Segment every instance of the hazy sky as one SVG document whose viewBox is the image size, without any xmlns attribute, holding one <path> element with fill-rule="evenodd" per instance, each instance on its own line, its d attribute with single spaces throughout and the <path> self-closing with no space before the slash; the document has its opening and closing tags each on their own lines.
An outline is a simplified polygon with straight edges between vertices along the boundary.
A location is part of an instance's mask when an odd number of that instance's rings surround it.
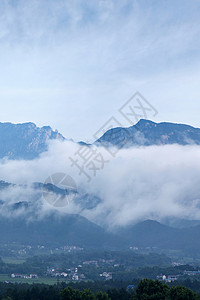
<svg viewBox="0 0 200 300">
<path fill-rule="evenodd" d="M 91 136 L 119 109 L 128 98 L 137 91 L 141 92 L 148 101 L 153 104 L 159 113 L 154 121 L 164 121 L 183 122 L 200 127 L 199 117 L 200 103 L 200 26 L 199 18 L 200 8 L 200 0 L 161 0 L 157 1 L 111 0 L 73 0 L 21 0 L 0 0 L 0 98 L 1 104 L 0 121 L 18 123 L 30 121 L 35 122 L 38 126 L 49 125 L 58 130 L 68 138 L 90 140 Z"/>
</svg>

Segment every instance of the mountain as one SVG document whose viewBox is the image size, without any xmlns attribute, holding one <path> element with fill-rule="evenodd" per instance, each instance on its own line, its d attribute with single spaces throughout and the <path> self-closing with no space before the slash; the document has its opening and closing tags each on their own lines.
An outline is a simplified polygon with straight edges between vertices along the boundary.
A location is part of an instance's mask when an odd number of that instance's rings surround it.
<svg viewBox="0 0 200 300">
<path fill-rule="evenodd" d="M 124 147 L 141 146 L 160 145 L 173 144 L 186 145 L 191 144 L 195 144 L 200 145 L 200 129 L 188 125 L 171 123 L 164 122 L 160 123 L 156 123 L 149 120 L 141 119 L 137 124 L 132 126 L 128 128 L 124 128 L 120 127 L 111 129 L 104 133 L 104 135 L 98 139 L 94 144 L 99 145 L 106 147 L 115 146 L 120 148 Z"/>
<path fill-rule="evenodd" d="M 37 157 L 41 153 L 47 150 L 47 141 L 56 139 L 63 140 L 65 139 L 61 134 L 56 131 L 53 131 L 50 126 L 45 126 L 41 128 L 38 127 L 33 123 L 14 124 L 10 123 L 0 123 L 0 158 L 7 157 L 10 159 L 33 159 Z"/>
<path fill-rule="evenodd" d="M 102 146 L 106 147 L 115 146 L 120 148 L 124 147 L 157 145 L 174 144 L 184 145 L 193 144 L 200 145 L 200 129 L 188 125 L 163 122 L 164 123 L 156 123 L 149 120 L 141 119 L 137 124 L 127 128 L 120 127 L 111 129 L 104 133 L 104 135 L 97 140 L 94 144 L 98 146 Z M 0 159 L 6 157 L 10 159 L 33 159 L 39 156 L 40 154 L 48 149 L 48 141 L 57 139 L 60 140 L 66 140 L 58 131 L 53 131 L 48 125 L 41 128 L 37 127 L 34 123 L 24 123 L 20 124 L 4 123 L 0 123 Z M 83 146 L 88 144 L 82 142 L 77 143 Z"/>
<path fill-rule="evenodd" d="M 134 246 L 145 247 L 154 247 L 163 249 L 180 250 L 188 252 L 191 254 L 199 252 L 200 246 L 200 225 L 192 227 L 182 228 L 175 228 L 168 226 L 162 224 L 156 221 L 150 220 L 146 220 L 135 225 L 127 227 L 119 231 L 119 234 L 127 239 L 128 243 Z"/>
<path fill-rule="evenodd" d="M 200 224 L 198 220 L 167 219 L 164 224 L 151 220 L 147 220 L 137 224 L 118 229 L 112 233 L 81 216 L 77 214 L 60 213 L 53 210 L 46 211 L 47 207 L 41 197 L 43 191 L 56 194 L 64 197 L 72 192 L 61 189 L 50 184 L 35 183 L 30 187 L 25 185 L 20 186 L 0 181 L 0 231 L 1 243 L 8 243 L 12 241 L 24 244 L 31 244 L 60 245 L 69 244 L 83 247 L 104 248 L 119 248 L 132 246 L 147 247 L 153 247 L 161 249 L 174 250 L 179 250 L 196 255 L 200 248 Z M 77 191 L 73 202 L 84 210 L 89 210 L 94 208 L 101 204 L 101 199 L 84 193 Z M 172 225 L 166 225 L 167 223 Z"/>
<path fill-rule="evenodd" d="M 95 208 L 102 203 L 102 199 L 92 194 L 87 193 L 81 189 L 77 190 L 60 188 L 50 183 L 46 184 L 36 182 L 30 185 L 21 185 L 13 184 L 0 180 L 0 215 L 7 214 L 14 211 L 18 213 L 25 213 L 28 218 L 30 216 L 35 217 L 40 214 L 43 206 L 43 201 L 47 202 L 51 200 L 59 199 L 60 202 L 64 201 L 64 206 L 68 204 L 68 200 L 73 200 L 73 203 L 78 206 L 80 210 L 90 210 Z M 47 199 L 49 195 L 51 198 Z M 20 210 L 23 209 L 23 211 Z"/>
<path fill-rule="evenodd" d="M 52 214 L 37 220 L 28 221 L 23 217 L 9 218 L 1 217 L 0 222 L 0 231 L 1 243 L 12 243 L 14 242 L 27 245 L 41 245 L 56 246 L 73 245 L 90 248 L 115 248 L 123 245 L 121 238 L 117 237 L 113 234 L 107 232 L 102 228 L 79 215 L 71 214 L 67 214 L 63 216 L 58 216 L 58 214 Z"/>
<path fill-rule="evenodd" d="M 32 244 L 36 245 L 41 244 L 52 246 L 61 245 L 72 245 L 90 248 L 121 248 L 124 243 L 124 239 L 106 231 L 105 229 L 90 221 L 84 217 L 77 214 L 69 214 L 56 211 L 45 206 L 48 205 L 41 195 L 44 191 L 58 196 L 65 197 L 74 191 L 62 189 L 51 184 L 34 183 L 30 186 L 12 184 L 4 181 L 0 181 L 0 233 L 1 243 L 9 243 L 14 242 L 22 244 Z M 101 202 L 101 199 L 85 193 L 78 191 L 73 200 L 79 207 L 90 210 Z"/>
<path fill-rule="evenodd" d="M 194 227 L 200 225 L 200 220 L 190 220 L 181 218 L 171 217 L 167 217 L 162 219 L 162 224 L 164 224 L 171 227 L 180 228 L 180 229 L 183 228 Z"/>
</svg>

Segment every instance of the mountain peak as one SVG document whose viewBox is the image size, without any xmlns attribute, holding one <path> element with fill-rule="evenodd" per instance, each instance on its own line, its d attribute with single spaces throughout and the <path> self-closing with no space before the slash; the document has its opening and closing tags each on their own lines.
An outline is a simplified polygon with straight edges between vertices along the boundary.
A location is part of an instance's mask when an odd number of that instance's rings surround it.
<svg viewBox="0 0 200 300">
<path fill-rule="evenodd" d="M 28 122 L 26 123 L 15 124 L 9 123 L 0 123 L 0 158 L 7 157 L 11 159 L 32 159 L 38 157 L 40 153 L 41 153 L 47 150 L 48 146 L 47 144 L 49 140 L 57 139 L 64 140 L 64 137 L 57 131 L 53 131 L 50 126 L 43 126 L 42 128 L 38 127 L 33 122 Z"/>
<path fill-rule="evenodd" d="M 151 127 L 155 127 L 159 124 L 157 123 L 156 123 L 150 120 L 146 119 L 141 119 L 134 125 L 130 127 L 135 127 L 142 128 L 149 127 L 153 128 Z"/>
<path fill-rule="evenodd" d="M 143 124 L 158 124 L 150 120 L 146 119 L 140 119 L 137 123 L 136 125 Z"/>
</svg>

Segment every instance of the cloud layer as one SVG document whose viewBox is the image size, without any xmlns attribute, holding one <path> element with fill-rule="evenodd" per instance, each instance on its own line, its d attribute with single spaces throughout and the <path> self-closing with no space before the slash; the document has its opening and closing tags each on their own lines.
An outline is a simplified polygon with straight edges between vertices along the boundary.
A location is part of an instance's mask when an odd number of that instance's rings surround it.
<svg viewBox="0 0 200 300">
<path fill-rule="evenodd" d="M 32 161 L 16 161 L 2 160 L 0 164 L 0 179 L 17 184 L 27 184 L 29 188 L 21 186 L 19 187 L 11 187 L 7 192 L 1 191 L 0 198 L 7 203 L 4 207 L 20 201 L 28 201 L 37 204 L 37 210 L 40 215 L 57 211 L 62 214 L 69 213 L 79 213 L 91 220 L 97 223 L 111 228 L 131 224 L 148 218 L 159 220 L 167 218 L 200 219 L 200 187 L 199 183 L 200 173 L 200 154 L 198 145 L 184 146 L 174 145 L 143 147 L 120 150 L 117 154 L 116 158 L 112 158 L 106 149 L 101 148 L 95 149 L 103 156 L 105 160 L 109 160 L 102 170 L 97 171 L 96 177 L 93 177 L 93 171 L 87 170 L 91 176 L 92 180 L 88 183 L 88 178 L 83 174 L 79 176 L 79 169 L 75 166 L 71 167 L 71 162 L 68 157 L 80 159 L 75 153 L 81 149 L 76 144 L 69 142 L 52 142 L 49 147 L 49 151 L 42 154 L 39 158 Z M 59 208 L 52 207 L 43 199 L 41 194 L 36 193 L 30 186 L 32 182 L 44 182 L 48 176 L 58 172 L 62 172 L 71 176 L 76 182 L 79 193 L 92 195 L 90 198 L 90 203 L 95 196 L 101 199 L 100 201 L 93 200 L 96 204 L 88 208 L 86 204 L 87 197 L 83 197 L 79 202 L 74 201 L 65 207 Z M 22 210 L 21 213 L 26 212 Z"/>
</svg>

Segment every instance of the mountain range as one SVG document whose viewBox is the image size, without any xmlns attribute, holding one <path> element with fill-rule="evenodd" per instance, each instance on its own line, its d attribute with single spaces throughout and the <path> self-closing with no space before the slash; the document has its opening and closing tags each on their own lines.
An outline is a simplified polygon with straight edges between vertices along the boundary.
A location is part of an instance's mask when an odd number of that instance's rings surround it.
<svg viewBox="0 0 200 300">
<path fill-rule="evenodd" d="M 83 217 L 75 214 L 67 214 L 58 217 L 56 214 L 52 214 L 36 221 L 25 218 L 21 215 L 17 217 L 9 218 L 2 214 L 0 221 L 0 232 L 1 242 L 5 243 L 14 241 L 26 244 L 30 243 L 39 244 L 43 243 L 48 244 L 73 244 L 86 247 L 100 247 L 115 248 L 135 246 L 144 247 L 155 247 L 169 249 L 191 251 L 197 251 L 200 247 L 200 225 L 197 221 L 191 222 L 177 220 L 180 224 L 176 228 L 150 220 L 145 221 L 138 224 L 119 229 L 117 234 L 111 233 Z M 128 128 L 117 128 L 111 129 L 104 133 L 94 144 L 98 146 L 111 147 L 117 147 L 121 148 L 157 145 L 170 145 L 168 144 L 188 145 L 193 144 L 200 145 L 200 129 L 192 127 L 188 125 L 168 123 L 157 123 L 147 120 L 142 119 L 135 125 Z M 0 158 L 19 159 L 32 160 L 48 149 L 48 142 L 51 140 L 58 140 L 63 141 L 67 139 L 47 125 L 41 128 L 32 123 L 17 124 L 7 123 L 0 123 Z M 19 200 L 10 206 L 11 212 L 17 216 L 19 211 L 23 208 L 25 215 L 30 217 L 29 209 L 33 204 L 37 206 L 37 193 L 41 194 L 41 189 L 45 186 L 40 183 L 35 183 L 32 188 L 34 191 L 34 196 L 25 202 Z M 85 193 L 77 196 L 76 201 L 88 209 L 93 208 L 101 202 L 101 199 Z M 0 190 L 6 189 L 15 185 L 0 180 Z M 47 186 L 52 192 L 65 193 L 66 191 L 59 190 L 51 186 Z M 4 201 L 0 198 L 0 208 L 2 212 L 6 206 Z M 185 228 L 181 225 L 186 224 Z"/>
<path fill-rule="evenodd" d="M 165 225 L 153 220 L 148 220 L 140 222 L 138 224 L 118 229 L 116 233 L 110 232 L 81 216 L 74 214 L 66 214 L 61 216 L 55 213 L 36 220 L 28 220 L 23 216 L 13 218 L 1 217 L 0 222 L 0 230 L 1 244 L 14 243 L 29 245 L 61 246 L 68 245 L 73 245 L 86 248 L 123 249 L 127 249 L 131 247 L 149 248 L 161 250 L 177 250 L 186 253 L 190 253 L 191 256 L 199 253 L 200 243 L 200 225 L 183 228 L 176 228 Z"/>
<path fill-rule="evenodd" d="M 153 248 L 169 250 L 177 250 L 196 255 L 200 247 L 200 221 L 176 220 L 172 219 L 174 226 L 166 225 L 170 220 L 163 224 L 153 220 L 148 220 L 140 222 L 136 224 L 123 227 L 119 227 L 112 232 L 110 232 L 100 226 L 77 214 L 61 214 L 55 211 L 45 214 L 38 214 L 42 211 L 40 203 L 41 192 L 45 185 L 37 183 L 32 186 L 33 189 L 32 194 L 27 201 L 19 201 L 14 203 L 9 207 L 5 201 L 0 200 L 0 211 L 1 215 L 0 222 L 0 233 L 1 243 L 9 243 L 14 242 L 24 244 L 38 245 L 42 244 L 47 246 L 72 245 L 88 248 L 125 249 L 130 247 Z M 95 207 L 102 200 L 86 194 L 81 194 L 74 200 L 88 209 Z M 66 192 L 48 184 L 44 189 L 58 194 L 63 194 Z M 0 180 L 0 192 L 16 186 Z"/>
<path fill-rule="evenodd" d="M 113 146 L 121 148 L 123 147 L 144 146 L 158 145 L 175 144 L 184 145 L 193 144 L 200 145 L 200 128 L 195 128 L 191 126 L 182 124 L 166 123 L 168 122 L 156 123 L 142 118 L 137 124 L 127 128 L 120 127 L 111 129 L 104 133 L 94 144 L 100 146 L 108 147 Z M 0 123 L 0 158 L 6 157 L 10 159 L 33 159 L 39 156 L 43 152 L 48 150 L 48 142 L 51 140 L 67 140 L 64 136 L 57 131 L 53 131 L 50 126 L 45 126 L 41 128 L 38 127 L 33 123 L 11 124 L 13 123 Z M 88 145 L 81 142 L 80 145 Z"/>
<path fill-rule="evenodd" d="M 1 243 L 16 243 L 28 245 L 62 246 L 67 245 L 72 245 L 89 248 L 115 248 L 120 247 L 122 239 L 120 239 L 115 235 L 106 231 L 106 230 L 83 217 L 75 214 L 67 214 L 63 216 L 59 216 L 58 214 L 51 214 L 51 215 L 37 220 L 27 221 L 25 217 L 9 218 L 1 217 L 0 222 L 0 231 Z"/>
</svg>

